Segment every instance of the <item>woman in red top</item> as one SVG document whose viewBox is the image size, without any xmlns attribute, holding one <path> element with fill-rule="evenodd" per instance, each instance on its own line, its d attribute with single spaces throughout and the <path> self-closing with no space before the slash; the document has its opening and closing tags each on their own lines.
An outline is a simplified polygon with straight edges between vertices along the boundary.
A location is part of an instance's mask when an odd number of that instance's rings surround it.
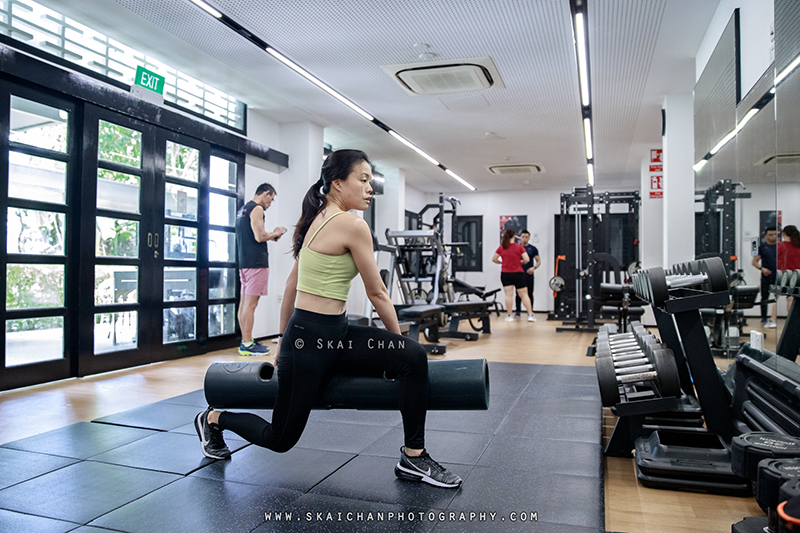
<svg viewBox="0 0 800 533">
<path fill-rule="evenodd" d="M 782 229 L 783 241 L 777 243 L 777 270 L 782 271 L 790 271 L 800 269 L 800 231 L 793 225 L 788 225 Z M 787 296 L 787 307 L 791 309 L 793 298 Z"/>
<path fill-rule="evenodd" d="M 512 314 L 515 289 L 528 313 L 528 322 L 535 321 L 532 311 L 530 298 L 527 293 L 527 285 L 522 264 L 527 263 L 530 259 L 524 247 L 514 241 L 515 233 L 513 229 L 506 229 L 503 235 L 501 246 L 496 251 L 492 259 L 494 263 L 501 264 L 501 281 L 505 295 L 505 299 L 507 314 L 506 321 L 514 321 Z"/>
</svg>

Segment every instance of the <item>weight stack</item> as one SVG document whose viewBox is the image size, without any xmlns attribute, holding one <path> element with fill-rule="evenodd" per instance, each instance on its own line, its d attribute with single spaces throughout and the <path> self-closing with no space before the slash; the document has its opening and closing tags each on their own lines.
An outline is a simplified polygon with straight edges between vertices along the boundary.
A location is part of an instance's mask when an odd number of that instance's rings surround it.
<svg viewBox="0 0 800 533">
<path fill-rule="evenodd" d="M 278 386 L 278 379 L 271 364 L 264 362 L 215 362 L 208 369 L 204 380 L 205 397 L 210 406 L 220 409 L 273 409 Z M 428 410 L 488 410 L 490 395 L 488 365 L 485 359 L 472 360 L 428 361 L 428 374 L 429 387 Z M 315 409 L 397 410 L 399 405 L 400 382 L 389 376 L 368 376 L 334 375 L 326 388 L 321 391 L 314 404 Z"/>
</svg>

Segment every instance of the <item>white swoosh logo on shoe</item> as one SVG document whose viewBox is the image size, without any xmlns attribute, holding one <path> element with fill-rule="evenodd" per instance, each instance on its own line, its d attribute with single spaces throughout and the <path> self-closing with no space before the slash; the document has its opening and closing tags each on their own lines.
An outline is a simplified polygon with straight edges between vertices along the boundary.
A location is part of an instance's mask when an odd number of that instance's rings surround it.
<svg viewBox="0 0 800 533">
<path fill-rule="evenodd" d="M 424 475 L 429 476 L 430 476 L 431 472 L 431 468 L 428 468 L 427 472 L 423 472 L 420 470 Z"/>
</svg>

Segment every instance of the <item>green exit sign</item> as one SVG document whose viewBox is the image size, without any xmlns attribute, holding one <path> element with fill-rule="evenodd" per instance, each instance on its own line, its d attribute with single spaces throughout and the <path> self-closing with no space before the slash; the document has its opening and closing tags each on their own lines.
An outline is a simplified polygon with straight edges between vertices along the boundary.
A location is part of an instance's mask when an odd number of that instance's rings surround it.
<svg viewBox="0 0 800 533">
<path fill-rule="evenodd" d="M 159 95 L 163 95 L 165 78 L 139 65 L 137 68 L 134 84 L 149 90 Z"/>
</svg>

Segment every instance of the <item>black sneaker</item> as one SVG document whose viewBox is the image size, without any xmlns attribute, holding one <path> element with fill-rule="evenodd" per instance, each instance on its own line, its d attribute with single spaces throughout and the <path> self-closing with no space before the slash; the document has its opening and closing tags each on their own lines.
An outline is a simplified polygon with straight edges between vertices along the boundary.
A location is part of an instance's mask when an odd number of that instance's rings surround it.
<svg viewBox="0 0 800 533">
<path fill-rule="evenodd" d="M 207 457 L 214 459 L 225 459 L 231 456 L 231 452 L 224 441 L 221 428 L 215 427 L 208 423 L 208 415 L 213 408 L 209 408 L 195 417 L 195 428 L 202 445 L 203 454 Z"/>
<path fill-rule="evenodd" d="M 400 479 L 411 481 L 421 481 L 437 487 L 450 488 L 458 488 L 462 483 L 462 479 L 458 476 L 450 472 L 433 460 L 424 449 L 422 453 L 419 457 L 410 457 L 405 452 L 405 448 L 401 446 L 401 456 L 400 460 L 394 469 L 396 476 Z"/>
</svg>

